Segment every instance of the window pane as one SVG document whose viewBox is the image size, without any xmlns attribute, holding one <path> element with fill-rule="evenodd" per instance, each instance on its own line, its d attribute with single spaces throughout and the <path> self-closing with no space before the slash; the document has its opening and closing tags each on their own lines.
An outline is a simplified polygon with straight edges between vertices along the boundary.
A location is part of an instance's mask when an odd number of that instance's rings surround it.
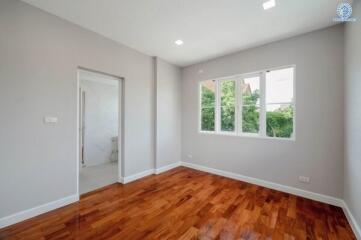
<svg viewBox="0 0 361 240">
<path fill-rule="evenodd" d="M 213 107 L 209 107 L 211 108 L 202 108 L 201 113 L 201 130 L 204 131 L 214 131 L 215 129 L 215 108 Z"/>
<path fill-rule="evenodd" d="M 266 119 L 266 124 L 267 136 L 272 137 L 288 138 L 292 137 L 293 133 L 293 114 L 294 110 L 293 105 L 289 104 L 268 104 L 266 110 L 267 108 Z"/>
<path fill-rule="evenodd" d="M 215 106 L 216 98 L 215 94 L 216 90 L 216 82 L 213 80 L 208 80 L 210 81 L 205 81 L 201 83 L 201 130 L 204 131 L 214 131 L 215 129 Z"/>
<path fill-rule="evenodd" d="M 259 107 L 256 105 L 250 105 L 248 106 L 243 106 L 242 109 L 242 131 L 246 133 L 258 133 L 259 131 Z"/>
<path fill-rule="evenodd" d="M 258 77 L 254 77 L 242 79 L 241 83 L 241 87 L 242 99 L 243 105 L 253 105 L 258 104 L 259 106 L 260 92 L 260 77 L 256 76 Z"/>
<path fill-rule="evenodd" d="M 259 133 L 259 115 L 260 93 L 260 76 L 256 76 L 242 79 L 241 82 L 242 104 L 243 104 L 242 111 L 242 132 L 249 133 Z"/>
<path fill-rule="evenodd" d="M 231 131 L 229 132 L 235 131 L 235 81 L 233 80 L 229 80 L 225 81 L 221 81 L 220 83 L 221 101 L 221 131 Z"/>
<path fill-rule="evenodd" d="M 202 108 L 205 107 L 214 107 L 215 105 L 215 96 L 216 84 L 215 80 L 208 80 L 210 81 L 205 81 L 201 83 L 201 102 Z"/>
<path fill-rule="evenodd" d="M 287 69 L 282 69 L 278 70 L 270 71 L 266 73 L 266 103 L 270 104 L 273 103 L 289 103 L 293 101 L 293 75 L 294 69 L 292 68 L 285 68 Z"/>
<path fill-rule="evenodd" d="M 221 106 L 225 106 L 227 107 L 234 106 L 235 104 L 235 81 L 231 80 L 227 81 L 221 81 Z"/>
<path fill-rule="evenodd" d="M 227 131 L 231 132 L 235 131 L 235 108 L 234 106 L 232 107 L 221 107 L 221 131 Z"/>
</svg>

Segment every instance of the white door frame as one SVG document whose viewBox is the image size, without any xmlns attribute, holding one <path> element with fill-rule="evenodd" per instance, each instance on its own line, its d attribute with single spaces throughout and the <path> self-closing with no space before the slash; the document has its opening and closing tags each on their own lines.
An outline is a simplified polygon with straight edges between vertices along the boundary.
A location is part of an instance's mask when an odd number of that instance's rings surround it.
<svg viewBox="0 0 361 240">
<path fill-rule="evenodd" d="M 77 196 L 80 197 L 79 188 L 80 154 L 80 100 L 79 102 L 80 96 L 80 78 L 81 72 L 89 72 L 103 75 L 108 76 L 116 79 L 114 80 L 119 80 L 118 91 L 119 89 L 118 100 L 119 98 L 118 109 L 118 122 L 119 120 L 118 127 L 118 182 L 122 183 L 124 167 L 123 149 L 124 135 L 124 85 L 125 79 L 122 77 L 90 69 L 82 67 L 77 67 L 77 87 L 76 89 L 77 93 L 76 102 L 77 108 L 76 127 L 77 125 L 76 132 L 76 170 L 77 178 L 76 183 L 77 189 L 76 187 Z"/>
</svg>

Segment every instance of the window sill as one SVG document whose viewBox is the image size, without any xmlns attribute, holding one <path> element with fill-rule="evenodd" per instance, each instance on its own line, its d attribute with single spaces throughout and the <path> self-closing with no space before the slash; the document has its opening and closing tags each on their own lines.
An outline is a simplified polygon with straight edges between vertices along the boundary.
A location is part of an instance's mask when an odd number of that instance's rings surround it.
<svg viewBox="0 0 361 240">
<path fill-rule="evenodd" d="M 199 134 L 204 135 L 208 135 L 223 136 L 227 136 L 245 138 L 264 139 L 268 140 L 285 141 L 295 142 L 296 140 L 294 137 L 290 138 L 271 137 L 260 136 L 256 134 L 244 134 L 246 133 L 241 134 L 222 132 L 203 131 L 199 131 Z"/>
</svg>

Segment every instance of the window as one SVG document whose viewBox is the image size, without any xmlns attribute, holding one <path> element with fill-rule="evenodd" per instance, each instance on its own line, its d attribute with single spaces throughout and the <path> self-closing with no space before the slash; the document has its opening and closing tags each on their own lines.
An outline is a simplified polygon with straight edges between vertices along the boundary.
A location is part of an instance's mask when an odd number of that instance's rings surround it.
<svg viewBox="0 0 361 240">
<path fill-rule="evenodd" d="M 266 73 L 266 128 L 267 136 L 272 137 L 277 137 L 288 138 L 292 137 L 293 131 L 293 114 L 294 110 L 293 97 L 293 68 L 287 68 L 278 70 L 270 71 Z"/>
<path fill-rule="evenodd" d="M 240 89 L 242 97 L 241 101 L 242 110 L 241 115 L 242 113 L 242 122 L 241 120 L 242 128 L 242 133 L 259 133 L 259 129 L 260 125 L 259 121 L 260 115 L 260 76 L 255 76 L 253 77 L 249 77 L 241 79 Z"/>
<path fill-rule="evenodd" d="M 243 136 L 254 136 L 272 138 L 283 138 L 287 139 L 294 138 L 295 107 L 294 96 L 294 66 L 265 71 L 261 71 L 253 74 L 245 74 L 226 78 L 204 81 L 200 83 L 200 131 L 205 132 Z"/>
<path fill-rule="evenodd" d="M 211 80 L 209 81 L 205 81 L 201 83 L 201 131 L 215 131 L 215 118 L 216 96 L 216 82 L 215 80 Z"/>
<path fill-rule="evenodd" d="M 220 90 L 221 94 L 220 101 L 220 106 L 221 128 L 220 126 L 221 131 L 228 132 L 234 132 L 235 130 L 235 110 L 236 104 L 235 99 L 236 101 L 235 93 L 236 89 L 235 88 L 235 81 L 233 80 L 224 80 L 220 82 Z"/>
</svg>

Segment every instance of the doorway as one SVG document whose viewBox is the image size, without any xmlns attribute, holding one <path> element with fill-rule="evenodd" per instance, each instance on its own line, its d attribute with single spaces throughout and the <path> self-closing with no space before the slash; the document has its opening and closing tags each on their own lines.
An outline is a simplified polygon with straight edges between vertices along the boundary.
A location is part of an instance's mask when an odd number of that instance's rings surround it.
<svg viewBox="0 0 361 240">
<path fill-rule="evenodd" d="M 78 191 L 80 195 L 117 182 L 120 178 L 121 168 L 121 119 L 122 115 L 121 110 L 122 84 L 122 78 L 86 69 L 78 69 L 78 122 L 79 126 L 78 159 L 77 163 L 78 173 Z"/>
</svg>

